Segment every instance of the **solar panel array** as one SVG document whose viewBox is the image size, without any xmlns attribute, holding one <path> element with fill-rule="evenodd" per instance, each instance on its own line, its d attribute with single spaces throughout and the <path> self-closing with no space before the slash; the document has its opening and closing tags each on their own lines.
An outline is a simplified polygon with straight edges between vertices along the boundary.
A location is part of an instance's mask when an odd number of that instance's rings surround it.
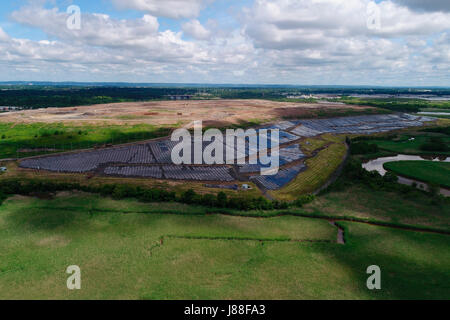
<svg viewBox="0 0 450 320">
<path fill-rule="evenodd" d="M 254 176 L 250 177 L 250 180 L 261 185 L 265 188 L 269 190 L 276 190 L 281 188 L 287 184 L 291 181 L 299 174 L 302 169 L 307 167 L 302 163 L 292 167 L 279 170 L 277 174 L 273 175 L 261 176 Z"/>
<path fill-rule="evenodd" d="M 159 178 L 159 179 L 163 177 L 161 168 L 158 166 L 127 166 L 123 167 L 106 167 L 103 172 L 107 175 L 112 175 L 132 177 L 140 177 Z"/>
<path fill-rule="evenodd" d="M 287 122 L 279 122 L 281 123 L 277 124 L 259 129 L 258 128 L 257 132 L 259 135 L 261 129 L 273 130 L 275 129 L 279 130 L 279 144 L 283 144 L 291 142 L 300 139 L 300 136 L 296 135 L 291 132 L 291 133 L 281 128 L 285 128 L 288 124 L 285 123 Z M 297 125 L 293 122 L 289 122 L 289 128 Z"/>
<path fill-rule="evenodd" d="M 143 144 L 139 144 L 66 154 L 45 156 L 22 160 L 20 167 L 58 172 L 79 173 L 88 172 L 104 167 L 103 173 L 109 175 L 174 179 L 180 180 L 217 181 L 235 181 L 229 167 L 222 165 L 201 166 L 173 165 L 171 157 L 172 150 L 178 143 L 166 139 Z M 386 115 L 376 115 L 358 116 L 324 119 L 310 119 L 294 121 L 282 121 L 261 129 L 280 129 L 280 144 L 292 142 L 304 137 L 312 137 L 324 133 L 344 133 L 367 134 L 382 132 L 416 126 L 422 126 L 424 121 L 433 121 L 433 118 L 416 116 L 407 114 L 390 114 Z M 250 179 L 269 189 L 278 189 L 290 181 L 305 167 L 302 163 L 287 169 L 280 169 L 276 175 L 270 176 L 252 176 Z M 280 147 L 280 167 L 299 160 L 305 157 L 298 143 L 287 147 Z M 257 148 L 250 148 L 248 144 L 249 138 L 246 139 L 245 153 L 238 153 L 237 143 L 228 146 L 225 141 L 219 140 L 224 150 L 224 163 L 228 154 L 233 154 L 233 159 L 240 159 L 257 154 Z M 237 165 L 240 173 L 254 173 L 258 174 L 263 166 L 260 162 L 256 164 Z M 191 164 L 194 160 L 194 146 L 191 145 Z M 210 143 L 211 142 L 202 142 L 202 153 Z M 260 129 L 256 129 L 255 133 L 259 135 L 259 139 L 268 137 L 261 135 Z M 268 149 L 272 146 L 269 138 Z M 129 166 L 116 166 L 121 165 L 131 164 Z"/>
<path fill-rule="evenodd" d="M 286 130 L 297 125 L 298 125 L 299 122 L 297 121 L 281 121 L 272 126 L 274 128 L 276 128 L 282 130 Z"/>
<path fill-rule="evenodd" d="M 42 157 L 23 160 L 20 164 L 21 167 L 41 170 L 45 170 L 59 172 L 80 173 L 94 170 L 103 164 L 110 163 L 129 163 L 130 161 L 135 155 L 137 151 L 137 146 L 125 146 L 125 147 L 102 149 L 103 150 L 85 151 L 74 153 Z"/>
<path fill-rule="evenodd" d="M 195 167 L 191 166 L 177 165 L 167 165 L 162 167 L 164 175 L 167 179 L 180 180 L 186 180 L 209 181 L 234 181 L 235 179 L 230 172 L 230 168 L 225 166 Z"/>
<path fill-rule="evenodd" d="M 156 161 L 151 151 L 148 146 L 149 145 L 136 145 L 135 148 L 136 152 L 129 162 L 129 163 L 134 164 L 146 164 L 155 163 Z"/>
<path fill-rule="evenodd" d="M 295 144 L 284 148 L 281 148 L 279 153 L 280 157 L 280 164 L 281 166 L 301 159 L 305 157 L 305 156 L 301 150 L 299 144 Z"/>
<path fill-rule="evenodd" d="M 432 118 L 422 117 L 406 114 L 390 114 L 386 115 L 378 115 L 356 116 L 325 119 L 314 119 L 300 120 L 299 122 L 300 126 L 294 128 L 291 132 L 302 137 L 312 137 L 321 134 L 326 133 L 343 134 L 341 133 L 360 134 L 368 134 L 391 131 L 416 126 L 422 126 L 424 121 L 432 121 Z"/>
<path fill-rule="evenodd" d="M 160 163 L 172 163 L 171 158 L 171 152 L 173 148 L 178 142 L 173 142 L 167 139 L 167 140 L 160 141 L 149 143 L 148 146 L 155 157 L 157 162 Z"/>
<path fill-rule="evenodd" d="M 230 172 L 231 168 L 224 166 L 198 167 L 181 165 L 165 165 L 161 166 L 158 165 L 154 166 L 109 166 L 104 169 L 103 173 L 107 175 L 112 175 L 130 177 L 144 177 L 157 178 L 159 179 L 164 178 L 176 180 L 216 181 L 234 181 L 234 179 Z"/>
<path fill-rule="evenodd" d="M 279 165 L 282 166 L 292 162 L 300 160 L 306 157 L 301 150 L 299 144 L 295 144 L 293 145 L 282 148 L 280 148 L 279 153 Z M 269 168 L 271 164 L 261 164 L 258 158 L 258 163 L 254 164 L 246 163 L 248 164 L 238 165 L 238 169 L 240 173 L 248 173 L 259 172 L 263 168 Z"/>
</svg>

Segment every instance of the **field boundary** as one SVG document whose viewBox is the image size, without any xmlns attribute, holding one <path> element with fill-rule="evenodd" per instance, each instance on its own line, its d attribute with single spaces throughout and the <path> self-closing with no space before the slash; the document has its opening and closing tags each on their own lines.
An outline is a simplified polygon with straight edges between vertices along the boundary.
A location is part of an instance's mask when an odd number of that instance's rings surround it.
<svg viewBox="0 0 450 320">
<path fill-rule="evenodd" d="M 257 219 L 266 218 L 273 218 L 285 216 L 301 217 L 315 219 L 319 219 L 336 222 L 342 221 L 347 222 L 363 223 L 370 225 L 385 227 L 417 232 L 441 234 L 446 235 L 450 235 L 450 230 L 446 230 L 428 227 L 401 224 L 354 217 L 348 216 L 341 216 L 319 215 L 297 212 L 287 211 L 264 215 L 247 214 L 240 212 L 236 213 L 223 211 L 220 211 L 220 208 L 209 208 L 205 207 L 205 213 L 179 213 L 179 211 L 170 210 L 158 212 L 159 213 L 144 211 L 117 211 L 106 209 L 87 208 L 87 210 L 91 212 L 110 213 L 135 214 L 159 214 L 163 215 L 167 214 L 174 215 L 193 215 L 197 216 L 218 215 L 242 217 Z M 66 210 L 85 209 L 80 207 L 69 207 L 61 208 L 46 206 L 37 207 L 35 208 L 50 210 Z"/>
</svg>

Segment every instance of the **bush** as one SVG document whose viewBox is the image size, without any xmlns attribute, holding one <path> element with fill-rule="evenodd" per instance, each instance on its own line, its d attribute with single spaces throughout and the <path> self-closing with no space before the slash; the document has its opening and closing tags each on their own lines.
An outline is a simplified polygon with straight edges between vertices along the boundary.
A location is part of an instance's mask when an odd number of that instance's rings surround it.
<svg viewBox="0 0 450 320">
<path fill-rule="evenodd" d="M 205 194 L 201 199 L 201 204 L 205 206 L 212 207 L 216 206 L 216 197 L 214 195 L 210 194 Z"/>
<path fill-rule="evenodd" d="M 440 186 L 437 184 L 432 183 L 428 183 L 428 190 L 433 197 L 438 197 L 440 194 Z"/>
<path fill-rule="evenodd" d="M 421 131 L 426 132 L 443 133 L 443 134 L 450 135 L 450 126 L 445 126 L 447 127 L 442 127 L 430 128 L 424 129 Z"/>
<path fill-rule="evenodd" d="M 201 198 L 193 189 L 189 189 L 183 193 L 182 194 L 180 199 L 182 203 L 191 204 L 199 203 L 201 199 Z"/>
<path fill-rule="evenodd" d="M 7 199 L 7 196 L 1 192 L 0 193 L 0 205 L 2 205 L 3 201 Z"/>
<path fill-rule="evenodd" d="M 123 185 L 116 185 L 111 195 L 115 199 L 122 199 L 127 197 L 132 196 L 132 194 L 127 186 Z"/>
<path fill-rule="evenodd" d="M 434 137 L 428 141 L 420 146 L 421 151 L 434 152 L 445 152 L 450 150 L 448 145 L 444 142 L 442 138 Z"/>
<path fill-rule="evenodd" d="M 396 175 L 392 172 L 388 171 L 383 177 L 383 180 L 388 183 L 397 183 L 398 181 L 398 176 Z"/>
<path fill-rule="evenodd" d="M 136 198 L 142 201 L 153 202 L 164 202 L 177 201 L 182 203 L 224 208 L 243 210 L 261 210 L 284 209 L 289 208 L 290 204 L 286 202 L 278 201 L 271 201 L 263 197 L 236 197 L 230 198 L 223 192 L 219 192 L 216 196 L 212 194 L 199 195 L 192 189 L 183 192 L 178 199 L 175 192 L 161 189 L 151 188 L 145 188 L 119 184 L 107 184 L 99 186 L 83 186 L 77 183 L 58 183 L 49 181 L 29 180 L 20 180 L 12 179 L 10 180 L 4 180 L 0 186 L 0 194 L 7 195 L 14 194 L 29 195 L 35 193 L 52 193 L 58 191 L 63 191 L 78 190 L 86 192 L 101 194 L 103 196 L 111 196 L 115 199 Z"/>
<path fill-rule="evenodd" d="M 222 191 L 217 194 L 217 201 L 216 203 L 217 207 L 221 208 L 225 208 L 226 207 L 228 202 L 227 195 Z"/>
<path fill-rule="evenodd" d="M 370 143 L 363 141 L 355 143 L 353 143 L 351 145 L 350 151 L 352 155 L 360 154 L 367 154 L 380 152 L 379 151 L 378 145 L 374 144 L 375 143 Z"/>
<path fill-rule="evenodd" d="M 302 195 L 295 201 L 293 202 L 294 206 L 301 207 L 306 204 L 311 202 L 315 200 L 315 195 Z"/>
</svg>

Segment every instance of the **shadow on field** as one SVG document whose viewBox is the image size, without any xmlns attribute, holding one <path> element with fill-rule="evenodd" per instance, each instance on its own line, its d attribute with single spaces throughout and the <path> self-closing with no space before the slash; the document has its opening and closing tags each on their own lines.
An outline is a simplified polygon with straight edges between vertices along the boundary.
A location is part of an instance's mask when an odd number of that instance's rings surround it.
<svg viewBox="0 0 450 320">
<path fill-rule="evenodd" d="M 357 296 L 367 296 L 372 299 L 450 299 L 449 281 L 450 277 L 450 253 L 448 249 L 450 245 L 450 236 L 407 231 L 383 227 L 365 225 L 356 223 L 341 223 L 346 229 L 346 246 L 317 246 L 317 249 L 334 258 L 336 263 L 354 274 L 350 278 L 355 279 L 353 284 L 348 284 L 361 293 Z M 372 265 L 378 265 L 381 269 L 381 290 L 367 290 L 366 282 L 370 274 L 366 274 L 366 268 Z"/>
<path fill-rule="evenodd" d="M 28 231 L 51 230 L 59 228 L 62 230 L 68 229 L 77 230 L 90 233 L 100 231 L 105 227 L 120 225 L 120 230 L 126 232 L 128 229 L 130 232 L 139 226 L 146 227 L 157 224 L 159 220 L 163 218 L 163 214 L 157 214 L 142 212 L 124 207 L 115 207 L 115 203 L 106 204 L 100 200 L 86 196 L 82 198 L 75 197 L 72 199 L 63 198 L 44 199 L 40 199 L 25 197 L 18 206 L 14 201 L 9 206 L 7 202 L 4 207 L 8 213 L 5 218 L 7 222 L 16 228 Z M 147 215 L 151 215 L 151 219 L 147 219 Z"/>
<path fill-rule="evenodd" d="M 43 210 L 39 208 L 34 208 L 32 207 L 24 208 L 23 207 L 16 210 L 11 211 L 7 218 L 8 222 L 22 228 L 33 231 L 36 230 L 50 230 L 62 227 L 68 227 L 73 224 L 73 223 L 77 214 L 73 211 L 63 210 Z"/>
</svg>

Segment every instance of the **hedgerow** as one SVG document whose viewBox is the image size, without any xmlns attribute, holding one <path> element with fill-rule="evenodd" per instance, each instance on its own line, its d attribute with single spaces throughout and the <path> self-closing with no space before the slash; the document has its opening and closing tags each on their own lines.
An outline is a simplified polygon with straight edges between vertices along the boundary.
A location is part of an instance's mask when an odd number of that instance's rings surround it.
<svg viewBox="0 0 450 320">
<path fill-rule="evenodd" d="M 135 198 L 145 202 L 178 202 L 186 204 L 197 205 L 214 208 L 223 208 L 236 209 L 244 211 L 255 210 L 263 210 L 284 209 L 304 203 L 305 199 L 301 198 L 297 201 L 290 203 L 282 201 L 273 200 L 269 200 L 263 197 L 235 196 L 229 197 L 224 192 L 220 192 L 216 195 L 212 194 L 198 194 L 192 189 L 185 191 L 179 195 L 174 192 L 156 188 L 148 188 L 123 184 L 106 184 L 98 186 L 88 185 L 83 185 L 76 183 L 71 183 L 35 180 L 26 180 L 11 179 L 2 181 L 0 188 L 0 204 L 9 195 L 17 194 L 24 195 L 31 195 L 43 193 L 52 193 L 60 191 L 66 191 L 77 190 L 85 192 L 94 193 L 104 196 L 110 196 L 115 199 Z"/>
</svg>

